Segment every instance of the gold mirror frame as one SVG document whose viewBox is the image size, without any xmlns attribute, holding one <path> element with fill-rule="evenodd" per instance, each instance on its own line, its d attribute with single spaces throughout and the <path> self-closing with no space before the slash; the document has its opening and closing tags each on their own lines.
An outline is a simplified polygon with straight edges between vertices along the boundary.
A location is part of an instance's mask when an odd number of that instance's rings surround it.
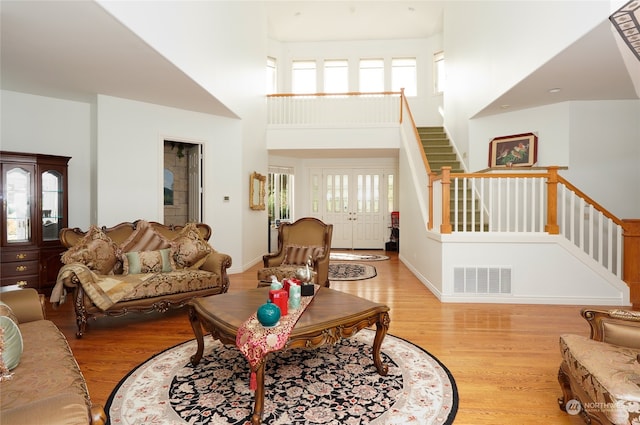
<svg viewBox="0 0 640 425">
<path fill-rule="evenodd" d="M 266 176 L 260 174 L 256 172 L 253 172 L 250 177 L 250 196 L 249 203 L 250 209 L 255 210 L 265 210 L 265 192 Z"/>
</svg>

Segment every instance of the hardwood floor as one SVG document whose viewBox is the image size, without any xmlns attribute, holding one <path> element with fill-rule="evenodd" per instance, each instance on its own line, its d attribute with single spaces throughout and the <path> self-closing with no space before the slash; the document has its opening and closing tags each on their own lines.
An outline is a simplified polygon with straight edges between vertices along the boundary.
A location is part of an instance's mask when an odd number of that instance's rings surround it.
<svg viewBox="0 0 640 425">
<path fill-rule="evenodd" d="M 332 282 L 332 288 L 387 304 L 390 308 L 391 323 L 389 333 L 408 340 L 423 348 L 443 362 L 455 378 L 459 395 L 459 408 L 455 423 L 472 425 L 491 424 L 580 424 L 580 420 L 561 411 L 556 400 L 560 393 L 556 375 L 561 359 L 558 346 L 559 334 L 574 333 L 588 336 L 588 326 L 579 315 L 580 306 L 478 304 L 443 304 L 399 261 L 396 252 L 371 251 L 391 256 L 388 261 L 370 262 L 378 271 L 374 279 L 348 282 Z M 104 405 L 113 389 L 128 372 L 142 362 L 165 349 L 194 337 L 184 310 L 148 315 L 132 314 L 118 318 L 105 318 L 90 322 L 83 339 L 76 339 L 72 305 L 69 301 L 56 311 L 47 306 L 48 318 L 56 323 L 66 336 L 86 379 L 93 402 Z M 243 273 L 231 275 L 230 293 L 255 287 L 257 266 Z"/>
</svg>

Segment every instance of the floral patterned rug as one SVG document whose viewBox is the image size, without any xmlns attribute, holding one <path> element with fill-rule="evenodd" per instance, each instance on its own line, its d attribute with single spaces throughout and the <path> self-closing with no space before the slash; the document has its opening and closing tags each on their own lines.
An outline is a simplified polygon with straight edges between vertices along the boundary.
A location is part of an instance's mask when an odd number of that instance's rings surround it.
<svg viewBox="0 0 640 425">
<path fill-rule="evenodd" d="M 330 262 L 329 266 L 328 275 L 329 281 L 352 281 L 369 279 L 375 277 L 377 274 L 376 268 L 372 265 L 347 262 L 344 263 L 340 262 Z"/>
<path fill-rule="evenodd" d="M 389 366 L 388 376 L 379 376 L 373 364 L 371 348 L 375 331 L 364 329 L 351 338 L 342 340 L 335 345 L 316 349 L 295 349 L 271 355 L 268 360 L 265 381 L 265 401 L 264 424 L 452 424 L 458 408 L 458 395 L 454 379 L 445 366 L 423 349 L 397 337 L 387 335 L 382 346 L 383 361 Z M 249 368 L 246 360 L 234 346 L 226 346 L 206 336 L 204 357 L 197 367 L 191 367 L 189 359 L 196 349 L 196 340 L 189 341 L 158 354 L 141 365 L 124 378 L 111 395 L 106 406 L 110 424 L 155 424 L 178 425 L 249 424 L 255 395 L 249 388 Z"/>
<path fill-rule="evenodd" d="M 390 258 L 386 255 L 372 254 L 357 254 L 350 252 L 334 251 L 330 253 L 330 260 L 333 261 L 380 261 L 387 260 Z"/>
</svg>

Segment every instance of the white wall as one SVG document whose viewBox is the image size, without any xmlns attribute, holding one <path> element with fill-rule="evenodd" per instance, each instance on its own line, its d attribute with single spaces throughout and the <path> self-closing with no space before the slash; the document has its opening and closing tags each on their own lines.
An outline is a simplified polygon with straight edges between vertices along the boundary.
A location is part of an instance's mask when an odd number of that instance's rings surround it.
<svg viewBox="0 0 640 425">
<path fill-rule="evenodd" d="M 588 267 L 591 262 L 585 259 L 585 254 L 565 240 L 562 236 L 532 235 L 519 235 L 516 242 L 513 235 L 491 235 L 487 234 L 465 235 L 452 235 L 442 236 L 443 277 L 442 294 L 438 294 L 442 301 L 451 302 L 532 303 L 555 304 L 617 305 L 629 306 L 629 287 L 622 282 L 613 278 L 598 266 Z M 471 295 L 454 293 L 454 267 L 498 267 L 511 269 L 511 295 Z"/>
<path fill-rule="evenodd" d="M 597 25 L 607 19 L 611 11 L 610 2 L 605 0 L 593 1 L 524 1 L 460 1 L 446 2 L 444 17 L 444 44 L 447 84 L 444 106 L 445 113 L 444 122 L 449 134 L 461 152 L 467 151 L 474 157 L 473 150 L 480 149 L 483 154 L 486 150 L 486 140 L 471 139 L 468 133 L 468 120 L 483 108 Z"/>
<path fill-rule="evenodd" d="M 264 137 L 266 123 L 265 86 L 265 72 L 267 52 L 266 19 L 264 2 L 205 1 L 199 2 L 168 1 L 164 2 L 123 2 L 101 1 L 102 6 L 205 89 L 237 114 L 241 120 L 240 132 L 234 132 L 233 137 L 216 141 L 223 144 L 223 149 L 215 152 L 218 163 L 225 163 L 224 167 L 236 167 L 215 183 L 221 190 L 233 187 L 239 190 L 230 193 L 243 204 L 230 218 L 229 229 L 234 231 L 235 241 L 239 238 L 242 251 L 234 254 L 234 267 L 246 268 L 260 260 L 265 251 L 262 243 L 256 243 L 257 235 L 266 234 L 267 212 L 249 210 L 249 177 L 252 171 L 267 174 L 267 156 Z M 240 160 L 236 163 L 236 154 Z"/>
<path fill-rule="evenodd" d="M 592 198 L 619 218 L 640 218 L 640 100 L 628 100 L 624 101 L 570 102 L 570 154 L 569 169 L 561 174 Z"/>
<path fill-rule="evenodd" d="M 237 176 L 241 163 L 241 150 L 226 149 L 228 140 L 237 140 L 240 136 L 240 124 L 238 120 L 140 102 L 100 95 L 97 104 L 97 155 L 99 159 L 97 167 L 97 224 L 111 226 L 121 222 L 139 219 L 163 221 L 163 151 L 165 138 L 191 141 L 203 145 L 204 164 L 203 168 L 204 210 L 203 221 L 213 228 L 212 244 L 214 248 L 240 259 L 242 246 L 237 236 L 241 231 L 241 222 L 236 219 L 244 208 L 244 203 L 238 194 L 242 192 L 241 181 L 227 176 Z M 227 194 L 232 198 L 227 203 L 222 199 Z M 239 271 L 240 264 L 235 264 L 235 271 Z"/>
<path fill-rule="evenodd" d="M 69 201 L 69 212 L 68 223 L 70 227 L 88 228 L 90 223 L 91 195 L 91 144 L 94 137 L 91 124 L 94 106 L 90 104 L 8 91 L 1 91 L 0 149 L 10 151 L 70 156 L 68 171 Z"/>
<path fill-rule="evenodd" d="M 359 91 L 358 80 L 359 60 L 367 58 L 385 59 L 385 90 L 391 91 L 391 58 L 415 57 L 417 62 L 418 82 L 418 96 L 408 98 L 412 112 L 418 126 L 442 126 L 442 118 L 438 110 L 442 105 L 442 95 L 434 95 L 433 90 L 433 54 L 442 50 L 442 35 L 439 34 L 426 39 L 383 40 L 326 42 L 310 42 L 282 43 L 270 40 L 268 54 L 276 59 L 280 93 L 291 93 L 291 74 L 292 60 L 315 60 L 317 69 L 318 91 L 322 93 L 323 63 L 324 59 L 344 59 L 349 61 L 350 79 L 350 91 Z"/>
</svg>

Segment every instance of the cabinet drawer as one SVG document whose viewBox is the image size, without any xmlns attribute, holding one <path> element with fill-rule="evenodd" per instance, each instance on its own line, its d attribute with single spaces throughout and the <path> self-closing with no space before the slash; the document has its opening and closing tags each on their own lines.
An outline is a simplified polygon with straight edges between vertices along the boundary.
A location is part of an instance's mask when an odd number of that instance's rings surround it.
<svg viewBox="0 0 640 425">
<path fill-rule="evenodd" d="M 2 273 L 2 278 L 17 276 L 38 275 L 40 266 L 39 261 L 35 260 L 36 261 L 25 261 L 19 262 L 3 263 L 1 267 Z"/>
<path fill-rule="evenodd" d="M 9 251 L 9 250 L 4 249 L 1 255 L 1 259 L 2 263 L 18 261 L 22 262 L 23 261 L 39 260 L 39 251 L 35 250 L 13 250 Z"/>
<path fill-rule="evenodd" d="M 0 284 L 3 288 L 9 286 L 16 285 L 22 288 L 26 287 L 30 287 L 38 290 L 39 284 L 39 279 L 38 275 L 25 276 L 7 277 L 6 278 L 3 273 L 3 277 Z"/>
</svg>

